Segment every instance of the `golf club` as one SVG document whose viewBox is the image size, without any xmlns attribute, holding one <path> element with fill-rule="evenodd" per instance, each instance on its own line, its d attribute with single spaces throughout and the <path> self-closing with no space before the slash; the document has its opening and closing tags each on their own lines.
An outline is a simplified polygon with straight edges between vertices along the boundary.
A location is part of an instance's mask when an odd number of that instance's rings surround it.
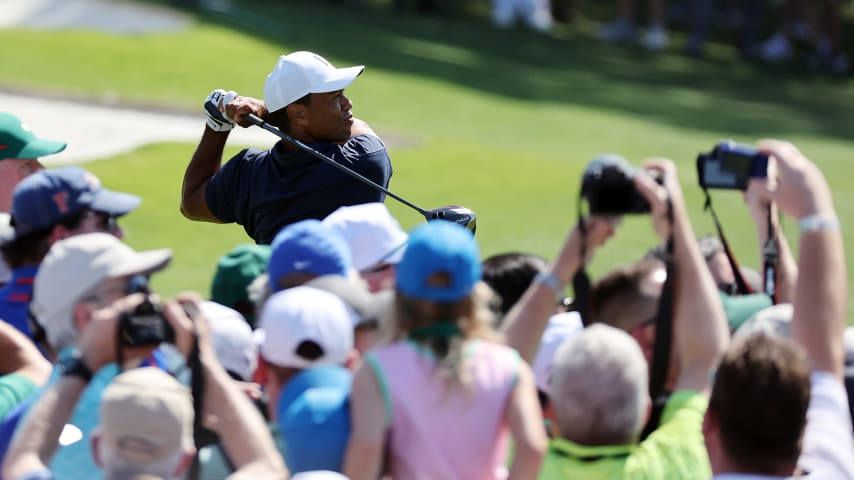
<svg viewBox="0 0 854 480">
<path fill-rule="evenodd" d="M 439 219 L 456 223 L 465 227 L 474 234 L 476 230 L 476 214 L 470 209 L 456 205 L 444 206 L 430 210 L 426 210 L 412 203 L 360 174 L 337 162 L 300 141 L 283 132 L 254 114 L 247 114 L 243 116 L 252 124 L 268 131 L 305 152 L 323 161 L 337 169 L 393 198 L 415 210 L 428 220 Z"/>
</svg>

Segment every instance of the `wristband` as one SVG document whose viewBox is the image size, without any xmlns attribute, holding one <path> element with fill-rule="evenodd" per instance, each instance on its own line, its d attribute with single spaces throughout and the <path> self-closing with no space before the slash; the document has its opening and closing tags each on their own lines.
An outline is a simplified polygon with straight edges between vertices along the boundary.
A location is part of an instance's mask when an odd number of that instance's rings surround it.
<svg viewBox="0 0 854 480">
<path fill-rule="evenodd" d="M 93 371 L 84 363 L 81 354 L 77 353 L 60 361 L 58 364 L 62 372 L 63 376 L 76 377 L 81 378 L 85 383 L 89 383 L 93 376 Z"/>
<path fill-rule="evenodd" d="M 556 299 L 561 300 L 563 299 L 565 291 L 565 286 L 552 272 L 544 271 L 539 273 L 534 277 L 534 282 L 541 283 L 550 288 L 555 294 Z"/>
<path fill-rule="evenodd" d="M 840 231 L 840 224 L 839 219 L 835 216 L 814 214 L 803 217 L 799 221 L 799 229 L 801 234 L 810 232 L 827 231 Z"/>
</svg>

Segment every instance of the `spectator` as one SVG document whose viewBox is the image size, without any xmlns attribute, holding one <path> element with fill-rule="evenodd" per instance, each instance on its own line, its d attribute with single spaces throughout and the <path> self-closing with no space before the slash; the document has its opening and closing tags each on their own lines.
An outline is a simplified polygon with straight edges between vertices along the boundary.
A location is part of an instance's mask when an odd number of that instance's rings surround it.
<svg viewBox="0 0 854 480">
<path fill-rule="evenodd" d="M 26 335 L 32 338 L 33 334 L 28 317 L 28 311 L 33 291 L 33 285 L 39 266 L 52 244 L 62 239 L 75 235 L 94 232 L 111 233 L 119 238 L 123 237 L 123 232 L 117 223 L 117 217 L 127 214 L 140 204 L 141 199 L 134 195 L 107 190 L 94 175 L 78 167 L 65 167 L 51 170 L 41 170 L 21 181 L 14 191 L 11 214 L 15 233 L 14 238 L 0 247 L 6 263 L 13 268 L 12 281 L 0 291 L 0 318 L 13 325 Z"/>
<path fill-rule="evenodd" d="M 167 479 L 180 479 L 194 451 L 192 435 L 194 412 L 189 392 L 167 374 L 155 368 L 140 368 L 121 374 L 104 390 L 99 411 L 99 426 L 93 438 L 94 459 L 102 466 L 105 478 L 114 479 L 151 475 Z M 3 463 L 4 478 L 58 478 L 58 470 L 46 470 L 63 424 L 70 418 L 93 376 L 102 366 L 122 360 L 115 357 L 118 325 L 122 312 L 131 311 L 143 301 L 143 295 L 135 294 L 97 311 L 80 336 L 80 354 L 64 362 L 64 375 L 39 400 Z M 164 305 L 164 314 L 176 333 L 176 344 L 187 356 L 197 341 L 205 387 L 204 412 L 196 412 L 214 420 L 217 430 L 229 432 L 224 437 L 224 445 L 240 470 L 233 478 L 284 478 L 286 472 L 258 413 L 240 392 L 216 360 L 204 319 L 190 320 L 175 301 Z M 134 349 L 133 355 L 145 355 L 144 349 Z"/>
<path fill-rule="evenodd" d="M 762 141 L 759 148 L 771 155 L 779 170 L 778 185 L 761 182 L 758 189 L 765 201 L 774 202 L 782 212 L 799 220 L 800 234 L 799 274 L 795 285 L 791 329 L 793 342 L 767 334 L 750 335 L 733 342 L 716 369 L 711 397 L 703 428 L 711 465 L 716 478 L 733 478 L 743 472 L 768 478 L 787 478 L 805 471 L 815 478 L 854 478 L 854 440 L 848 404 L 843 384 L 845 311 L 847 286 L 842 239 L 829 188 L 821 172 L 791 144 L 778 141 Z"/>
<path fill-rule="evenodd" d="M 47 140 L 36 137 L 31 128 L 11 113 L 0 112 L 0 228 L 6 229 L 10 219 L 8 212 L 11 208 L 13 191 L 16 185 L 23 179 L 35 172 L 44 168 L 37 158 L 57 153 L 65 149 L 66 143 Z M 0 259 L 0 286 L 8 282 L 11 276 L 11 271 L 4 261 Z"/>
<path fill-rule="evenodd" d="M 492 20 L 494 25 L 501 28 L 507 28 L 512 27 L 516 20 L 520 19 L 526 27 L 539 32 L 547 32 L 551 29 L 553 22 L 550 0 L 492 0 Z"/>
<path fill-rule="evenodd" d="M 236 247 L 219 259 L 211 286 L 211 300 L 220 304 L 234 309 L 241 314 L 253 328 L 256 323 L 256 310 L 255 305 L 250 298 L 248 289 L 252 282 L 266 271 L 270 255 L 270 247 L 265 245 L 241 244 Z"/>
<path fill-rule="evenodd" d="M 511 252 L 492 256 L 483 261 L 483 281 L 497 294 L 500 305 L 498 309 L 500 322 L 510 309 L 516 303 L 538 274 L 547 268 L 547 261 L 543 258 L 536 255 L 517 252 Z"/>
<path fill-rule="evenodd" d="M 359 205 L 341 207 L 324 219 L 322 223 L 338 231 L 347 243 L 352 260 L 353 267 L 367 284 L 372 292 L 394 288 L 395 267 L 402 257 L 407 239 L 407 234 L 403 231 L 384 205 L 380 203 L 368 203 Z"/>
<path fill-rule="evenodd" d="M 388 471 L 393 478 L 405 480 L 412 478 L 452 479 L 503 478 L 508 427 L 514 440 L 515 454 L 507 479 L 533 478 L 539 469 L 545 442 L 531 371 L 510 348 L 488 341 L 492 334 L 488 310 L 488 289 L 481 283 L 481 269 L 478 248 L 470 232 L 450 222 L 432 221 L 413 230 L 397 274 L 392 344 L 370 351 L 354 379 L 351 407 L 352 431 L 345 464 L 345 474 L 354 480 L 374 479 L 381 475 L 383 454 L 387 450 Z"/>
<path fill-rule="evenodd" d="M 244 150 L 221 166 L 223 150 L 229 133 L 236 122 L 245 127 L 250 125 L 244 116 L 250 113 L 262 118 L 289 135 L 380 185 L 387 187 L 392 173 L 391 163 L 384 144 L 367 124 L 353 117 L 351 102 L 343 92 L 364 70 L 363 66 L 336 69 L 318 54 L 303 51 L 281 56 L 265 82 L 264 101 L 219 90 L 212 92 L 206 102 L 208 125 L 186 170 L 182 192 L 181 211 L 188 219 L 224 223 L 238 222 L 256 243 L 268 244 L 282 227 L 304 219 L 322 219 L 340 206 L 382 201 L 386 195 L 282 140 L 268 150 Z"/>
<path fill-rule="evenodd" d="M 675 295 L 674 316 L 675 350 L 680 369 L 674 394 L 668 400 L 658 429 L 637 445 L 649 406 L 648 373 L 641 350 L 620 331 L 603 326 L 594 326 L 566 341 L 556 355 L 551 377 L 550 392 L 560 438 L 554 439 L 541 478 L 569 478 L 598 475 L 609 478 L 701 478 L 708 475 L 708 460 L 699 432 L 707 401 L 708 371 L 726 346 L 728 331 L 714 282 L 706 268 L 692 233 L 673 162 L 658 160 L 647 162 L 647 167 L 662 172 L 663 186 L 659 186 L 649 175 L 637 175 L 634 185 L 651 205 L 651 216 L 657 233 L 664 239 L 672 234 L 678 286 Z M 509 344 L 517 347 L 524 358 L 530 360 L 534 355 L 552 307 L 555 293 L 561 294 L 570 277 L 587 258 L 580 258 L 582 241 L 587 242 L 586 251 L 590 253 L 613 233 L 613 224 L 605 219 L 588 218 L 584 238 L 577 227 L 571 232 L 555 263 L 534 284 L 509 314 L 504 325 Z"/>
<path fill-rule="evenodd" d="M 147 275 L 165 268 L 171 257 L 171 251 L 165 249 L 140 252 L 136 252 L 111 235 L 100 232 L 74 236 L 57 242 L 46 256 L 35 281 L 32 309 L 36 321 L 45 330 L 47 347 L 63 362 L 71 358 L 79 344 L 81 331 L 96 319 L 98 311 L 128 296 L 128 288 L 134 285 L 138 275 Z M 119 370 L 115 364 L 94 373 L 74 411 L 70 423 L 83 434 L 83 440 L 60 448 L 50 466 L 55 478 L 101 478 L 93 461 L 88 440 L 97 423 L 97 409 L 101 392 Z M 8 442 L 8 433 L 19 423 L 23 410 L 16 416 L 3 418 L 0 440 Z M 124 367 L 134 367 L 140 364 L 137 359 L 128 359 Z M 156 363 L 155 358 L 146 358 L 147 365 Z"/>
<path fill-rule="evenodd" d="M 601 26 L 598 32 L 598 36 L 602 41 L 613 42 L 629 43 L 635 41 L 636 32 L 635 24 L 636 4 L 635 0 L 618 0 L 618 18 L 612 22 Z M 649 25 L 640 41 L 641 45 L 648 51 L 660 51 L 665 49 L 669 42 L 669 36 L 666 29 L 665 20 L 666 4 L 665 0 L 649 0 Z"/>
<path fill-rule="evenodd" d="M 305 286 L 299 286 L 275 293 L 267 300 L 260 317 L 261 342 L 260 347 L 260 360 L 269 417 L 271 421 L 270 430 L 290 471 L 297 472 L 322 469 L 340 471 L 348 431 L 347 422 L 332 413 L 347 406 L 341 402 L 341 384 L 335 371 L 300 377 L 302 373 L 329 366 L 346 367 L 355 359 L 352 334 L 354 317 L 346 305 L 333 294 Z M 203 478 L 222 478 L 227 476 L 222 459 L 213 451 L 210 456 L 201 456 Z M 314 438 L 337 439 L 332 443 L 307 442 L 292 431 L 304 432 L 306 422 L 315 422 Z M 286 419 L 279 419 L 279 411 L 289 412 L 295 402 L 301 402 L 297 408 L 310 417 L 289 415 Z M 303 393 L 312 388 L 330 392 L 326 394 L 319 393 L 320 399 L 304 399 Z M 331 377 L 335 380 L 334 386 L 325 382 Z M 316 409 L 317 417 L 311 418 L 311 409 Z"/>
</svg>

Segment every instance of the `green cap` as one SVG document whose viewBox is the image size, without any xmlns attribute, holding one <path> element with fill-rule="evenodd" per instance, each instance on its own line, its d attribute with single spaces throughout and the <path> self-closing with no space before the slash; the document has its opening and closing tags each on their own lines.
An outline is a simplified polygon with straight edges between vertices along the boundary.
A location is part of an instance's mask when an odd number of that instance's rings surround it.
<svg viewBox="0 0 854 480">
<path fill-rule="evenodd" d="M 241 311 L 250 323 L 254 325 L 254 316 L 251 311 L 245 311 L 245 308 L 239 308 L 250 303 L 247 287 L 260 275 L 266 272 L 268 261 L 270 257 L 270 247 L 266 245 L 241 244 L 219 259 L 211 286 L 211 299 L 215 302 Z"/>
<path fill-rule="evenodd" d="M 773 305 L 769 296 L 765 294 L 755 294 L 732 296 L 720 293 L 721 298 L 730 329 L 736 330 L 755 313 Z"/>
<path fill-rule="evenodd" d="M 10 113 L 0 112 L 0 160 L 12 158 L 35 158 L 58 153 L 66 148 L 66 143 L 37 138 L 29 126 Z"/>
</svg>

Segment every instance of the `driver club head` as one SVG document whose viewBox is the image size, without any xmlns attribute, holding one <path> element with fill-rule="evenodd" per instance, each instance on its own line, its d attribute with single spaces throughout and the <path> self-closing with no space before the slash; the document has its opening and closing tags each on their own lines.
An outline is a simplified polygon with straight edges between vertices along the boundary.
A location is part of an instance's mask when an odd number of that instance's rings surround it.
<svg viewBox="0 0 854 480">
<path fill-rule="evenodd" d="M 476 230 L 476 222 L 477 218 L 475 213 L 470 209 L 455 204 L 450 206 L 445 206 L 430 210 L 425 214 L 425 218 L 429 221 L 435 219 L 439 219 L 453 222 L 463 226 L 475 234 Z"/>
</svg>

